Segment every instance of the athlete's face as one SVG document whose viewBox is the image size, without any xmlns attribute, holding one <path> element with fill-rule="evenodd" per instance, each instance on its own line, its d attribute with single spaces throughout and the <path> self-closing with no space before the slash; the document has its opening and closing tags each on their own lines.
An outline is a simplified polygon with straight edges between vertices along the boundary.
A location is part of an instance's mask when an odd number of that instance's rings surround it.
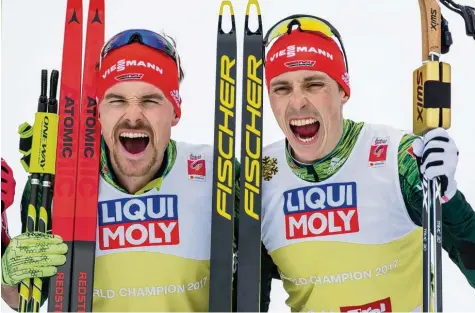
<svg viewBox="0 0 475 313">
<path fill-rule="evenodd" d="M 178 121 L 172 105 L 160 89 L 150 84 L 142 82 L 123 82 L 115 85 L 107 90 L 100 105 L 100 119 L 103 135 L 110 152 L 111 163 L 115 171 L 121 172 L 124 176 L 133 177 L 140 177 L 158 169 L 160 165 L 159 161 L 162 157 L 170 138 L 172 128 Z"/>
<path fill-rule="evenodd" d="M 270 80 L 269 97 L 273 112 L 278 123 L 288 140 L 296 159 L 301 162 L 311 163 L 330 153 L 336 146 L 341 136 L 343 123 L 342 108 L 348 99 L 343 90 L 339 87 L 338 83 L 323 72 L 302 70 L 284 73 Z"/>
</svg>

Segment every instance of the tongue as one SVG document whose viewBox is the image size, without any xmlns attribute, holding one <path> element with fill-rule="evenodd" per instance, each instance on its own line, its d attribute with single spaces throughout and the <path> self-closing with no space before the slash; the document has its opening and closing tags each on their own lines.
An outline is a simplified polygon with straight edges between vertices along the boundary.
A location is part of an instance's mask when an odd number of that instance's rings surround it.
<svg viewBox="0 0 475 313">
<path fill-rule="evenodd" d="M 132 154 L 137 154 L 144 151 L 147 145 L 147 139 L 145 138 L 122 138 L 121 141 L 124 147 L 127 151 L 128 152 Z"/>
<path fill-rule="evenodd" d="M 317 132 L 319 127 L 319 123 L 314 123 L 310 124 L 301 126 L 294 126 L 292 127 L 295 134 L 299 135 L 302 138 L 310 138 L 314 136 Z"/>
</svg>

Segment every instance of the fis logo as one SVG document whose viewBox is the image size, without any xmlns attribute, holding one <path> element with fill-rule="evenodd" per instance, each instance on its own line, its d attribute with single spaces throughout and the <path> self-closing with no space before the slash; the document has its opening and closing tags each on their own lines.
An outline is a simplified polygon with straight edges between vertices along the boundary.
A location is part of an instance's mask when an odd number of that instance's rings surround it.
<svg viewBox="0 0 475 313">
<path fill-rule="evenodd" d="M 182 106 L 181 105 L 182 100 L 178 90 L 175 89 L 175 90 L 170 91 L 170 94 L 178 107 Z"/>
<path fill-rule="evenodd" d="M 356 183 L 351 182 L 349 183 L 338 183 L 299 188 L 284 192 L 284 208 L 286 231 L 286 239 L 294 239 L 324 236 L 359 232 L 357 205 Z"/>
<path fill-rule="evenodd" d="M 389 138 L 387 137 L 384 138 L 374 137 L 371 145 L 369 157 L 369 166 L 371 167 L 375 167 L 383 165 L 386 163 L 388 145 L 389 141 Z"/>
<path fill-rule="evenodd" d="M 206 181 L 206 163 L 205 158 L 203 154 L 193 155 L 195 154 L 190 153 L 188 157 L 187 163 L 188 165 L 188 175 L 190 180 L 202 181 Z"/>
<path fill-rule="evenodd" d="M 342 307 L 340 308 L 340 312 L 350 312 L 354 313 L 371 312 L 392 312 L 391 302 L 389 297 L 387 298 L 370 303 L 356 306 L 350 306 Z"/>
<path fill-rule="evenodd" d="M 140 197 L 128 198 L 99 202 L 99 242 L 101 250 L 105 250 L 148 246 L 171 245 L 175 245 L 179 244 L 179 227 L 176 195 L 156 195 Z"/>
</svg>

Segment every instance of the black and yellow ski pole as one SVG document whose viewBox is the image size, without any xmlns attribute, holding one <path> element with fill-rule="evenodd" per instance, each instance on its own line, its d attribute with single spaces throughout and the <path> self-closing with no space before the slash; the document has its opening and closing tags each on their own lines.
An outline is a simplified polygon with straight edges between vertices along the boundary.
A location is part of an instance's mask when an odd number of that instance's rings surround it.
<svg viewBox="0 0 475 313">
<path fill-rule="evenodd" d="M 25 232 L 47 232 L 51 211 L 52 190 L 53 179 L 55 171 L 58 122 L 57 107 L 57 100 L 56 96 L 59 76 L 59 72 L 55 70 L 52 71 L 51 78 L 49 100 L 47 96 L 48 75 L 47 70 L 42 70 L 41 75 L 41 92 L 38 103 L 38 110 L 35 116 L 35 121 L 33 127 L 33 133 L 30 163 L 28 169 L 31 174 L 31 182 L 30 199 Z M 41 278 L 36 278 L 32 279 L 26 279 L 21 282 L 19 296 L 19 312 L 38 312 L 41 304 L 42 288 L 42 282 Z M 41 199 L 41 204 L 38 208 L 38 200 Z"/>
<path fill-rule="evenodd" d="M 413 132 L 417 135 L 422 136 L 430 130 L 441 127 L 445 129 L 451 128 L 451 65 L 440 61 L 441 55 L 449 52 L 452 41 L 452 37 L 448 27 L 448 23 L 441 13 L 437 0 L 419 0 L 419 4 L 421 16 L 422 46 L 422 65 L 413 72 Z M 442 220 L 441 197 L 441 184 L 439 179 L 429 181 L 421 176 L 423 195 L 422 224 L 423 228 L 423 312 L 429 312 L 432 308 L 437 312 L 443 312 L 442 281 Z M 441 3 L 464 18 L 466 26 L 466 34 L 475 38 L 475 11 L 473 7 L 459 5 L 450 0 L 440 0 Z M 435 274 L 431 280 L 433 269 Z M 432 293 L 434 301 L 431 303 Z"/>
</svg>

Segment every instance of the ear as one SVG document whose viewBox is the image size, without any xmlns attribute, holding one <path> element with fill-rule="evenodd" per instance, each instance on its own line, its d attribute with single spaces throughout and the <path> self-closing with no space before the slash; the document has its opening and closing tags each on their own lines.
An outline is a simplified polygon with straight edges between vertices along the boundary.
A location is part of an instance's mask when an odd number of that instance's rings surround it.
<svg viewBox="0 0 475 313">
<path fill-rule="evenodd" d="M 174 117 L 172 121 L 172 126 L 176 126 L 179 121 L 179 119 L 175 111 L 173 113 Z"/>
<path fill-rule="evenodd" d="M 340 96 L 341 104 L 342 106 L 345 105 L 349 98 L 343 89 L 341 88 L 339 92 Z"/>
</svg>

